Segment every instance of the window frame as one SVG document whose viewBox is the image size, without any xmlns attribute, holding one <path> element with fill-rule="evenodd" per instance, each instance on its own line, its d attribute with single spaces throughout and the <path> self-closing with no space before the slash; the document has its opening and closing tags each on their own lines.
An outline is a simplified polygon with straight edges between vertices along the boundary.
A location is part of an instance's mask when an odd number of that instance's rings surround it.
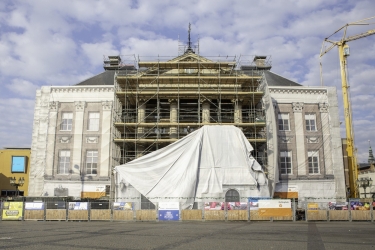
<svg viewBox="0 0 375 250">
<path fill-rule="evenodd" d="M 70 170 L 71 152 L 72 151 L 68 150 L 63 149 L 65 150 L 60 150 L 58 156 L 58 163 L 57 174 L 62 175 L 68 175 Z M 66 154 L 65 156 L 62 156 L 62 152 L 70 154 L 69 155 L 67 158 Z M 63 168 L 62 168 L 61 164 L 63 164 Z M 64 169 L 64 171 L 62 171 L 60 170 Z M 65 160 L 68 158 L 68 160 L 68 161 Z M 64 161 L 61 160 L 64 159 Z M 62 158 L 63 157 L 65 158 Z"/>
<path fill-rule="evenodd" d="M 62 112 L 61 114 L 61 118 L 60 131 L 72 131 L 73 123 L 73 112 Z M 67 117 L 69 118 L 64 118 L 65 115 L 67 115 L 71 116 L 71 118 Z M 69 122 L 70 120 L 70 124 Z M 66 125 L 66 129 L 65 127 Z"/>
<path fill-rule="evenodd" d="M 88 112 L 88 117 L 87 130 L 90 131 L 99 131 L 100 129 L 100 112 L 94 111 L 96 112 Z M 97 115 L 97 117 L 96 118 L 92 117 L 94 118 L 89 117 L 92 115 Z"/>
<path fill-rule="evenodd" d="M 292 152 L 290 151 L 280 151 L 280 157 L 279 155 L 280 165 L 280 171 L 281 175 L 291 175 L 293 174 L 292 161 Z M 283 165 L 284 163 L 286 167 L 283 167 Z M 288 165 L 289 163 L 289 167 L 288 169 Z M 289 173 L 288 171 L 289 169 Z"/>
<path fill-rule="evenodd" d="M 290 131 L 290 118 L 289 113 L 279 113 L 278 116 L 278 130 L 281 131 Z M 287 129 L 286 127 L 287 125 Z"/>
<path fill-rule="evenodd" d="M 87 150 L 86 153 L 85 171 L 85 175 L 94 176 L 96 176 L 98 173 L 98 150 Z M 88 155 L 91 154 L 93 155 Z M 90 173 L 89 171 L 90 169 Z"/>
<path fill-rule="evenodd" d="M 307 153 L 308 159 L 307 158 L 308 166 L 308 171 L 310 175 L 316 175 L 320 174 L 319 157 L 319 151 L 308 151 L 308 155 Z M 313 165 L 315 164 L 316 166 Z"/>
<path fill-rule="evenodd" d="M 314 113 L 305 113 L 305 127 L 306 131 L 317 131 L 316 114 Z M 313 123 L 315 124 L 310 124 Z"/>
</svg>

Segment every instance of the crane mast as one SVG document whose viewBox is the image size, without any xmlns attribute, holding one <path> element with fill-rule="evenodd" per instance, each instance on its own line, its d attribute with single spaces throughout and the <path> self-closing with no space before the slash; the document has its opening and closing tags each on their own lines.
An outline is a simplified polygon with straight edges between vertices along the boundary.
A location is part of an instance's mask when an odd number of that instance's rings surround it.
<svg viewBox="0 0 375 250">
<path fill-rule="evenodd" d="M 352 121 L 352 113 L 351 108 L 349 88 L 347 74 L 347 58 L 350 54 L 349 49 L 347 42 L 355 40 L 369 36 L 375 34 L 375 30 L 370 30 L 364 33 L 363 33 L 348 37 L 346 37 L 346 32 L 348 27 L 352 25 L 369 25 L 369 23 L 362 22 L 375 18 L 375 16 L 373 17 L 367 18 L 356 22 L 347 24 L 345 25 L 334 33 L 331 36 L 344 29 L 344 35 L 340 41 L 332 41 L 327 38 L 323 41 L 323 45 L 321 50 L 320 57 L 321 57 L 337 45 L 339 53 L 340 65 L 342 88 L 343 97 L 344 113 L 345 123 L 346 129 L 347 149 L 346 147 L 349 170 L 349 176 L 350 198 L 358 198 L 358 188 L 356 182 L 358 178 L 358 174 L 356 154 L 355 150 L 354 141 L 354 133 Z M 325 49 L 325 45 L 327 42 L 332 44 L 329 48 Z"/>
</svg>

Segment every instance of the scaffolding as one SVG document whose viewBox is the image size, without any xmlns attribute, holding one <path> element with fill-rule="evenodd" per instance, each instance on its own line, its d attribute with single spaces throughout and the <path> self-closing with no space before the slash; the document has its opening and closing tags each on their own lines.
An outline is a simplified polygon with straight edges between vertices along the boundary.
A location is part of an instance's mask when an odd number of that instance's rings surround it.
<svg viewBox="0 0 375 250">
<path fill-rule="evenodd" d="M 262 166 L 267 166 L 266 146 L 267 138 L 264 106 L 262 104 L 262 98 L 264 94 L 259 87 L 263 72 L 271 68 L 270 57 L 266 56 L 233 56 L 203 57 L 197 54 L 192 50 L 187 49 L 185 53 L 175 58 L 167 57 L 137 57 L 118 58 L 127 67 L 120 67 L 116 72 L 114 81 L 115 91 L 115 99 L 113 117 L 114 124 L 113 135 L 114 144 L 112 156 L 114 165 L 123 164 L 168 145 L 205 125 L 233 125 L 240 128 L 254 148 L 253 155 Z"/>
</svg>

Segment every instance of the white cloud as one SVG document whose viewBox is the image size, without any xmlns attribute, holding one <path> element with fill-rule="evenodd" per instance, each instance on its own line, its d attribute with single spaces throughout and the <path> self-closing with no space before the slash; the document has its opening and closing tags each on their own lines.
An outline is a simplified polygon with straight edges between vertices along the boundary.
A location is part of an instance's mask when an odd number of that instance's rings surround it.
<svg viewBox="0 0 375 250">
<path fill-rule="evenodd" d="M 32 100 L 21 98 L 5 98 L 7 99 L 0 98 L 0 112 L 1 116 L 0 123 L 0 129 L 1 147 L 31 147 L 32 126 L 33 122 L 33 117 L 34 101 Z"/>
<path fill-rule="evenodd" d="M 35 98 L 36 91 L 38 87 L 38 86 L 29 81 L 22 79 L 16 78 L 14 79 L 13 79 L 11 84 L 6 85 L 7 88 L 14 93 L 20 96 Z"/>
</svg>

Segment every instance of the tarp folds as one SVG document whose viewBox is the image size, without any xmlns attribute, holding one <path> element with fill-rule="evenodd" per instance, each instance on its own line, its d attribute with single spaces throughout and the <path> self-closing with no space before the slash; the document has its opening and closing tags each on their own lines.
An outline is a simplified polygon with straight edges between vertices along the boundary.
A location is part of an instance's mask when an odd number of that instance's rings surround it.
<svg viewBox="0 0 375 250">
<path fill-rule="evenodd" d="M 164 201 L 180 201 L 183 209 L 189 207 L 199 197 L 224 197 L 226 190 L 232 186 L 243 187 L 249 190 L 251 186 L 256 188 L 251 191 L 251 196 L 269 196 L 266 177 L 260 165 L 251 155 L 252 147 L 240 129 L 233 126 L 204 126 L 172 144 L 125 164 L 115 167 L 118 183 L 129 183 L 142 194 L 149 198 L 151 202 Z M 126 197 L 126 189 L 118 189 L 117 197 Z"/>
</svg>

